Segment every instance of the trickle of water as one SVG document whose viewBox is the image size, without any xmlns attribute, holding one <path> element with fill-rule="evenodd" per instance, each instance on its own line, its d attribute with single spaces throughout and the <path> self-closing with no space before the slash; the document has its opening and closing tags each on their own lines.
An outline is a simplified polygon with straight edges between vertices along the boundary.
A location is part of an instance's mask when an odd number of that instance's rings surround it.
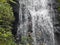
<svg viewBox="0 0 60 45">
<path fill-rule="evenodd" d="M 19 2 L 20 3 L 20 11 L 19 11 L 19 23 L 20 25 L 18 26 L 17 36 L 18 36 L 18 38 L 19 38 L 19 35 L 26 36 L 28 35 L 28 30 L 30 30 L 31 29 L 33 32 L 32 32 L 32 35 L 31 35 L 34 41 L 32 42 L 33 45 L 54 45 L 54 29 L 53 29 L 53 24 L 52 24 L 53 22 L 52 22 L 52 17 L 51 16 L 54 14 L 54 11 L 53 14 L 49 12 L 53 11 L 52 5 L 51 4 L 53 3 L 52 0 L 21 0 Z M 29 29 L 28 27 L 29 27 L 29 24 L 32 28 Z M 50 5 L 49 5 L 50 4 Z M 18 40 L 19 40 L 19 39 Z"/>
</svg>

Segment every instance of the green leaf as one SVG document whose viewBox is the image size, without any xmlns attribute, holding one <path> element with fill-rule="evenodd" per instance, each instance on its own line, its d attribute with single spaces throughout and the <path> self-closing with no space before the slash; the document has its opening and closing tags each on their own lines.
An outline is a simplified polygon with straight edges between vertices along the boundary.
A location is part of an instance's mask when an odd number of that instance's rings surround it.
<svg viewBox="0 0 60 45">
<path fill-rule="evenodd" d="M 7 0 L 0 0 L 0 2 L 7 2 Z"/>
<path fill-rule="evenodd" d="M 16 3 L 16 2 L 12 0 L 8 0 L 11 2 Z"/>
</svg>

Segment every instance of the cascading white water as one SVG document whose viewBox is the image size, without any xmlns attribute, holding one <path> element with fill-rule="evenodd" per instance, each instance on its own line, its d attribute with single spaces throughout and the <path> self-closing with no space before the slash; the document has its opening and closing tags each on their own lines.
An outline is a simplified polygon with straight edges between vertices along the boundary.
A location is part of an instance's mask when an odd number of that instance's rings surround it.
<svg viewBox="0 0 60 45">
<path fill-rule="evenodd" d="M 31 37 L 32 35 L 32 37 L 34 41 L 32 43 L 35 45 L 54 45 L 54 34 L 53 23 L 52 25 L 53 21 L 52 23 L 52 17 L 51 17 L 54 13 L 55 12 L 51 13 L 52 10 L 53 12 L 53 9 L 51 3 L 53 3 L 52 0 L 21 0 L 19 1 L 20 5 L 19 17 L 19 21 L 20 25 L 19 24 L 18 29 L 17 34 L 19 39 L 19 35 L 21 32 L 21 35 L 26 36 L 27 36 L 28 32 L 28 25 L 30 24 L 28 20 L 30 19 L 28 19 L 29 15 L 30 12 L 31 18 L 30 16 L 31 20 L 32 26 L 32 32 L 33 30 Z"/>
</svg>

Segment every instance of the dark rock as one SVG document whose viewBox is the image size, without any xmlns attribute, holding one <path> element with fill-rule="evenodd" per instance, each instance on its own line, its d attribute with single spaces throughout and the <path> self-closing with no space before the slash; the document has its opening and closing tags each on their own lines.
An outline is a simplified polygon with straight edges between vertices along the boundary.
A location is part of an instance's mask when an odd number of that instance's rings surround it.
<svg viewBox="0 0 60 45">
<path fill-rule="evenodd" d="M 12 32 L 13 35 L 15 36 L 17 32 L 17 27 L 19 19 L 18 16 L 19 18 L 19 4 L 18 0 L 15 0 L 16 3 L 14 3 L 10 2 L 11 6 L 12 6 L 15 18 L 15 20 L 12 27 L 13 27 Z"/>
</svg>

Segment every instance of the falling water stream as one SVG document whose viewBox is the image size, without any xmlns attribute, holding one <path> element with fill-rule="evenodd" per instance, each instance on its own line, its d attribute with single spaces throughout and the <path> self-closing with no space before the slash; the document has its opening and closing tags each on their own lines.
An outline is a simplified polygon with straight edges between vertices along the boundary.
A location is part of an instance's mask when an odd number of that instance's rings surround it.
<svg viewBox="0 0 60 45">
<path fill-rule="evenodd" d="M 17 38 L 19 41 L 20 35 L 23 36 L 27 37 L 28 34 L 28 30 L 32 30 L 31 36 L 33 40 L 32 44 L 35 45 L 54 45 L 54 31 L 53 26 L 52 15 L 54 15 L 54 12 L 52 4 L 54 2 L 51 0 L 19 0 L 20 7 L 19 16 L 19 22 L 17 34 Z M 30 26 L 30 27 L 29 28 L 29 26 Z"/>
</svg>

